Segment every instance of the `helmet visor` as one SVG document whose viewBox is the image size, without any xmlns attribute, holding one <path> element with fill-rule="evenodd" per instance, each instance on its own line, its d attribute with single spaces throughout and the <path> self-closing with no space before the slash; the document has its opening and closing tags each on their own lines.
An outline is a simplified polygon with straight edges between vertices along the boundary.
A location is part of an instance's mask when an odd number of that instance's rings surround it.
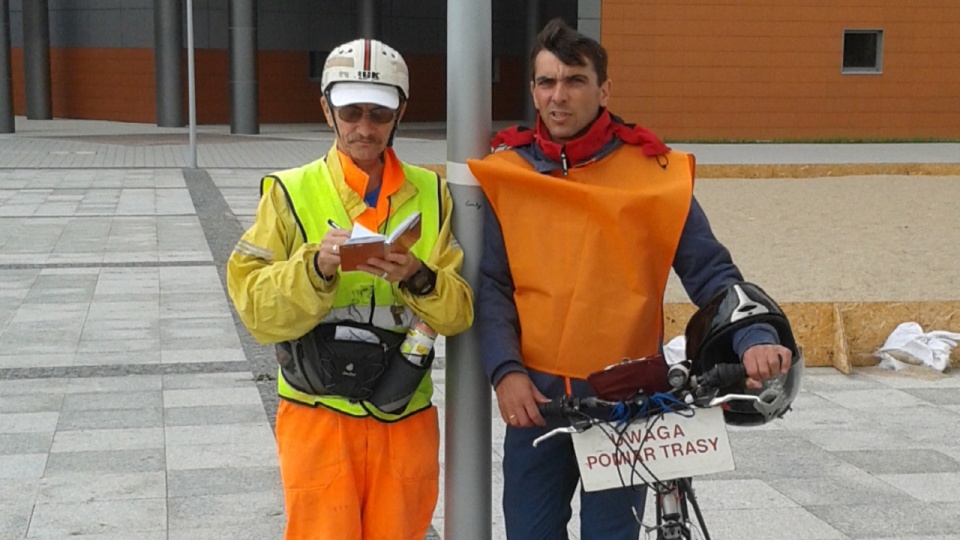
<svg viewBox="0 0 960 540">
<path fill-rule="evenodd" d="M 381 106 L 395 111 L 399 106 L 400 102 L 399 93 L 395 87 L 382 84 L 355 82 L 341 82 L 333 85 L 330 91 L 330 101 L 332 106 L 337 108 L 349 105 L 369 104 Z"/>
</svg>

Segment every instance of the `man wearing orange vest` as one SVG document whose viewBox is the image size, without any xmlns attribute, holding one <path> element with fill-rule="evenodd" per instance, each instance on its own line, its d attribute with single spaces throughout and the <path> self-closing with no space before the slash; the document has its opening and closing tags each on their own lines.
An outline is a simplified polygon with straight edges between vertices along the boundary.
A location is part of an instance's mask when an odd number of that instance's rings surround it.
<svg viewBox="0 0 960 540">
<path fill-rule="evenodd" d="M 433 351 L 405 354 L 401 344 L 411 326 L 424 336 L 458 334 L 473 324 L 472 291 L 459 274 L 464 256 L 451 230 L 452 199 L 446 183 L 436 173 L 399 161 L 391 146 L 409 94 L 408 68 L 398 51 L 378 41 L 360 39 L 339 46 L 327 57 L 322 76 L 322 109 L 337 138 L 328 155 L 302 167 L 274 173 L 263 179 L 256 221 L 238 243 L 228 262 L 227 277 L 229 293 L 244 324 L 259 342 L 277 344 L 279 402 L 276 431 L 287 518 L 285 540 L 422 540 L 427 534 L 438 497 L 439 461 L 439 428 L 430 373 Z M 419 215 L 420 239 L 406 251 L 371 257 L 355 271 L 346 271 L 339 255 L 353 228 L 360 227 L 386 235 Z"/>
<path fill-rule="evenodd" d="M 718 242 L 693 194 L 693 157 L 671 150 L 648 130 L 623 123 L 606 109 L 612 85 L 606 74 L 607 55 L 600 44 L 555 19 L 543 29 L 531 54 L 533 67 L 531 90 L 539 115 L 534 129 L 509 128 L 493 138 L 494 153 L 483 160 L 468 162 L 492 206 L 485 216 L 484 246 L 477 297 L 477 329 L 483 363 L 497 396 L 502 418 L 506 425 L 503 504 L 507 537 L 512 540 L 566 538 L 572 497 L 580 476 L 570 438 L 554 437 L 533 448 L 532 441 L 549 430 L 536 406 L 558 395 L 591 395 L 586 376 L 622 359 L 652 356 L 663 348 L 663 293 L 672 267 L 695 304 L 701 306 L 722 290 L 743 279 L 725 247 Z M 644 491 L 625 488 L 581 493 L 581 540 L 637 540 L 644 507 Z M 734 333 L 733 343 L 754 386 L 789 370 L 791 351 L 781 346 L 773 326 L 755 323 Z"/>
</svg>

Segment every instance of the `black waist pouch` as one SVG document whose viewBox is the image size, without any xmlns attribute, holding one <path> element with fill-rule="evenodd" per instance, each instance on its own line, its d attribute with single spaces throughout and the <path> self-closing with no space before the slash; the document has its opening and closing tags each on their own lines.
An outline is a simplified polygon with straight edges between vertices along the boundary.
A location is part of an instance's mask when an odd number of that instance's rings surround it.
<svg viewBox="0 0 960 540">
<path fill-rule="evenodd" d="M 403 412 L 411 400 L 424 377 L 430 370 L 436 353 L 432 348 L 426 357 L 415 357 L 408 359 L 397 349 L 390 354 L 386 372 L 368 401 L 384 413 L 399 414 Z"/>
<path fill-rule="evenodd" d="M 346 321 L 335 323 L 323 323 L 301 338 L 278 345 L 277 353 L 284 377 L 288 383 L 299 391 L 314 395 L 334 395 L 356 400 L 366 400 L 371 397 L 386 370 L 392 355 L 396 355 L 406 334 L 392 332 L 367 324 Z"/>
</svg>

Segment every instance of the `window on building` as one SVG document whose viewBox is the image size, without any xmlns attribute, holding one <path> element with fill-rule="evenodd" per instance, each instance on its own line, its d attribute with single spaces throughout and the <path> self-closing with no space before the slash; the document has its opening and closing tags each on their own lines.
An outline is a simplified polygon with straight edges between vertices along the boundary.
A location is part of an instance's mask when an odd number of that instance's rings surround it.
<svg viewBox="0 0 960 540">
<path fill-rule="evenodd" d="M 319 83 L 321 82 L 323 67 L 330 51 L 319 51 L 311 50 L 308 54 L 308 80 L 312 82 Z"/>
<path fill-rule="evenodd" d="M 883 30 L 844 30 L 842 73 L 882 73 Z"/>
</svg>

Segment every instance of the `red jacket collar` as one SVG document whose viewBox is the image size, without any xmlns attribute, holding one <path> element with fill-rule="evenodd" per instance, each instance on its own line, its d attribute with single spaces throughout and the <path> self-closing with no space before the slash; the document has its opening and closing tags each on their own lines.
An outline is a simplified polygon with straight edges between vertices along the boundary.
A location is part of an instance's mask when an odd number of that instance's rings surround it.
<svg viewBox="0 0 960 540">
<path fill-rule="evenodd" d="M 618 118 L 610 114 L 607 109 L 602 109 L 600 114 L 587 131 L 581 136 L 564 144 L 559 144 L 552 141 L 546 128 L 538 115 L 535 130 L 514 126 L 498 133 L 492 140 L 492 146 L 495 150 L 501 147 L 516 148 L 536 143 L 546 157 L 556 162 L 561 162 L 564 154 L 570 166 L 589 161 L 601 151 L 613 138 L 617 138 L 627 144 L 640 145 L 645 156 L 654 156 L 666 154 L 670 149 L 655 134 L 643 127 L 625 124 Z"/>
</svg>

